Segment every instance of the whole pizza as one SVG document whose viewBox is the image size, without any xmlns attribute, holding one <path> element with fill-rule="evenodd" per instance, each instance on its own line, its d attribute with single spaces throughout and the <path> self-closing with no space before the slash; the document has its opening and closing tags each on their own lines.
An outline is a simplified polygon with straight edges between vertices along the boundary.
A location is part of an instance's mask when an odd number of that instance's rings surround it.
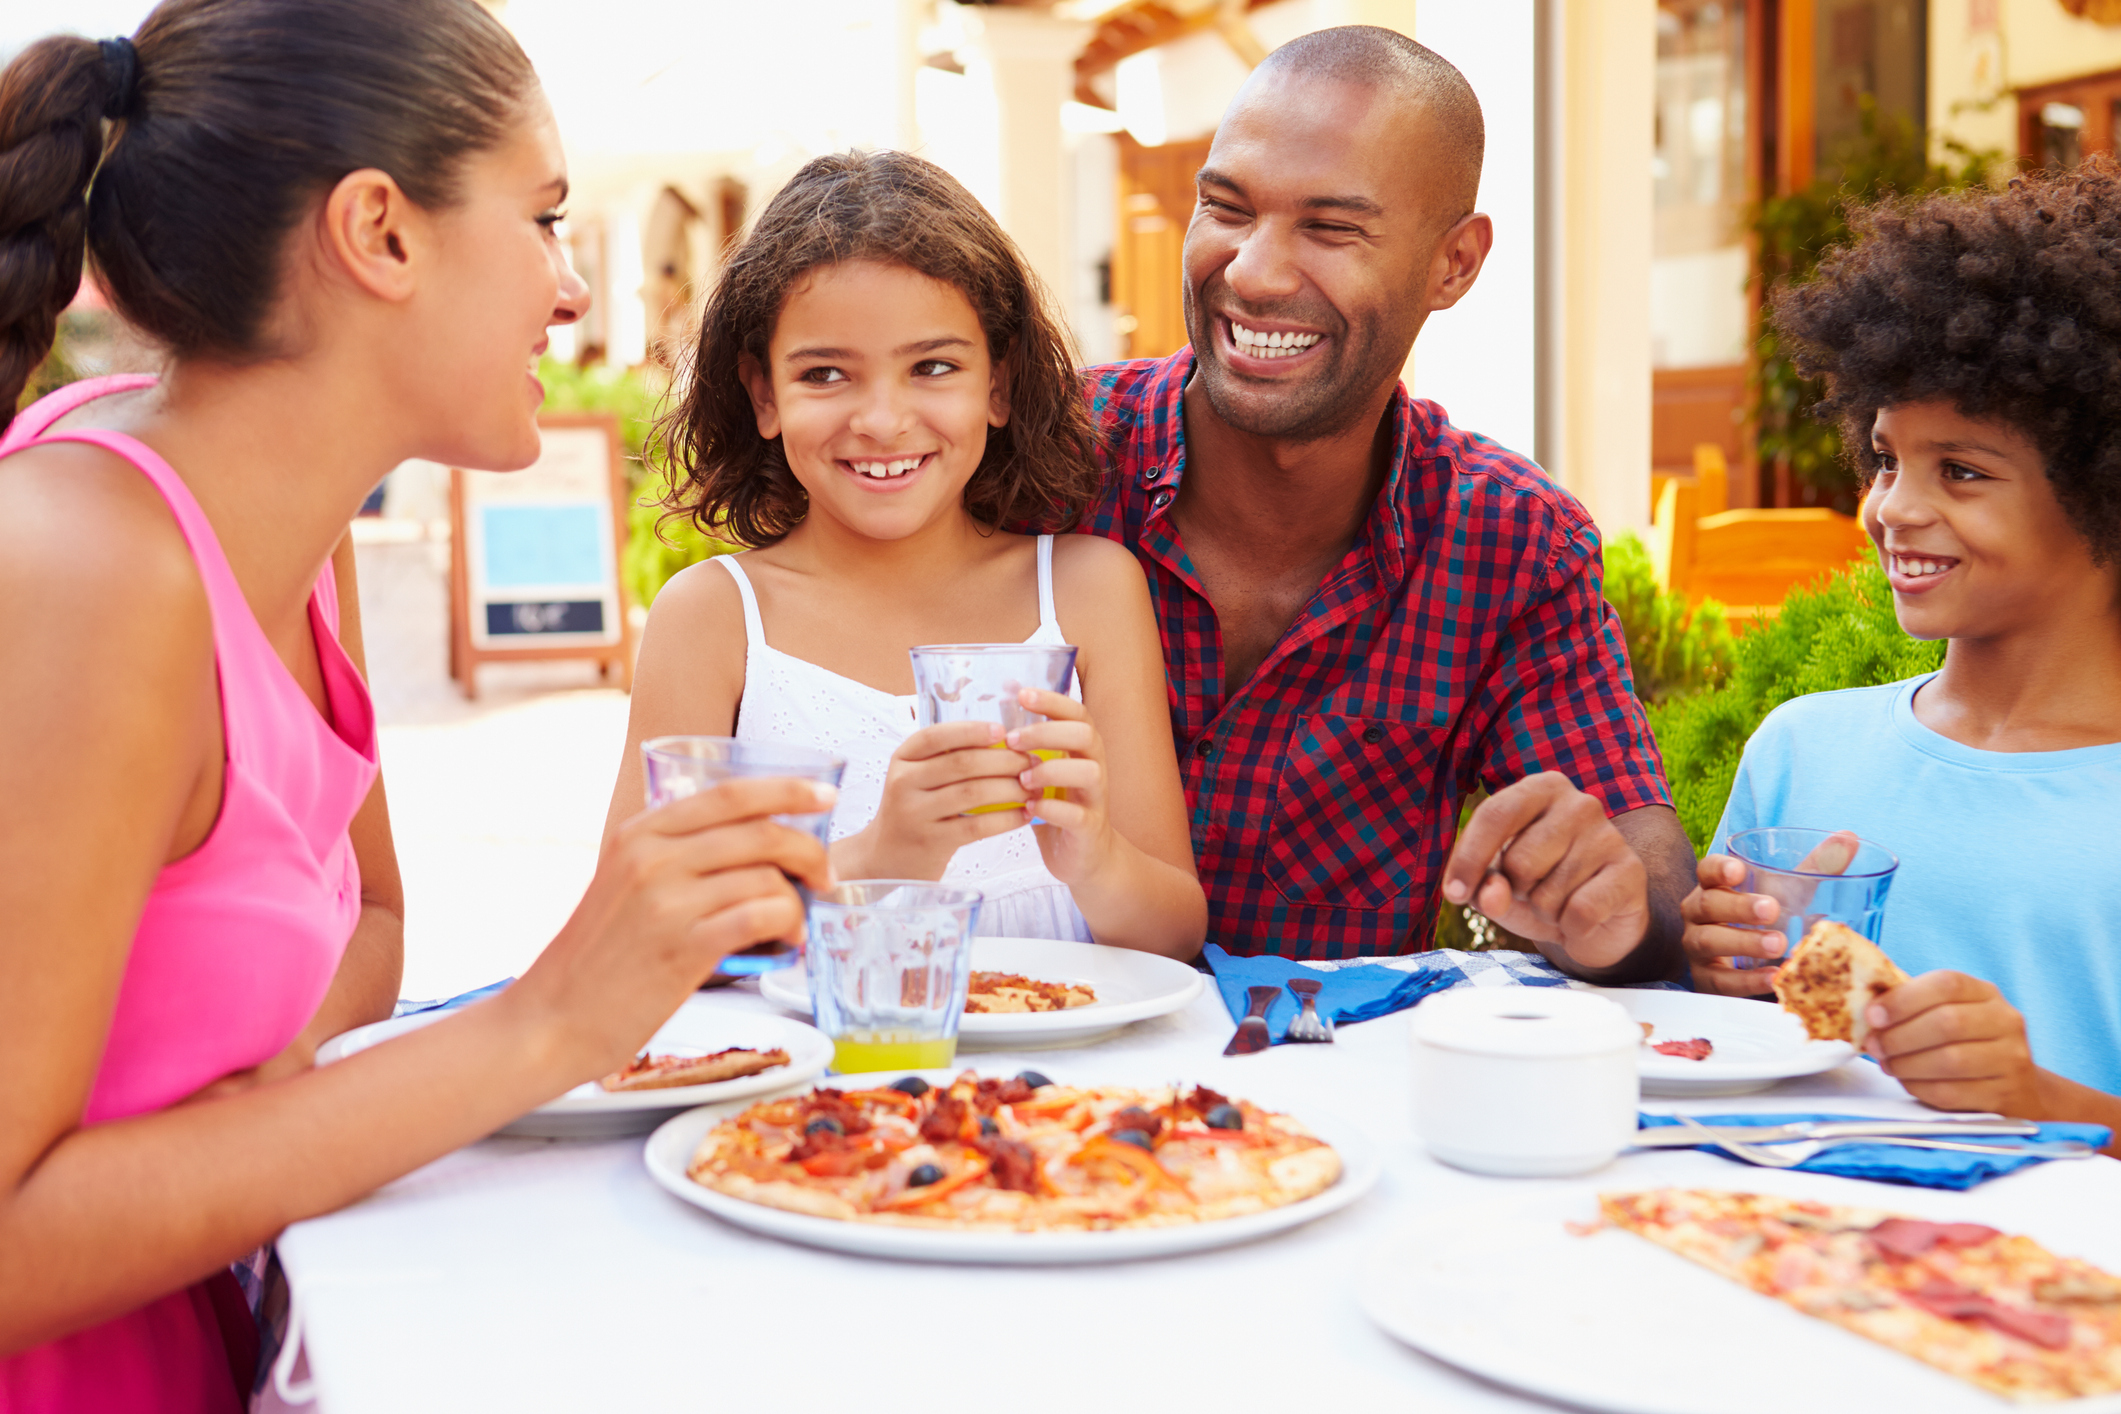
<svg viewBox="0 0 2121 1414">
<path fill-rule="evenodd" d="M 1608 1220 L 1740 1283 L 2012 1400 L 2053 1401 L 2121 1390 L 2121 1280 L 2079 1259 L 2054 1256 L 2031 1239 L 1974 1223 L 1941 1223 L 1781 1197 L 1705 1190 L 1659 1190 L 1601 1195 L 1601 1214 Z"/>
<path fill-rule="evenodd" d="M 1331 1187 L 1342 1171 L 1337 1152 L 1291 1119 L 1201 1087 L 1141 1089 L 1059 1086 L 1032 1072 L 997 1080 L 966 1073 L 940 1088 L 913 1077 L 877 1090 L 820 1087 L 804 1095 L 759 1102 L 706 1134 L 687 1169 L 694 1182 L 732 1197 L 822 1218 L 932 1228 L 1042 1232 L 1165 1226 L 1218 1220 L 1294 1203 Z"/>
</svg>

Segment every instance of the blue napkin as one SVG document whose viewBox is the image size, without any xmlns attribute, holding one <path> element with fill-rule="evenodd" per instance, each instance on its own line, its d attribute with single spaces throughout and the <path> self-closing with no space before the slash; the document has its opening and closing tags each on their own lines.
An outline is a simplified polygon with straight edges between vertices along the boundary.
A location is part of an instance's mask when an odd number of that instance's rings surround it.
<svg viewBox="0 0 2121 1414">
<path fill-rule="evenodd" d="M 401 999 L 394 1005 L 393 1018 L 428 1012 L 459 1009 L 498 993 L 513 982 L 515 978 L 508 978 L 444 1000 L 423 1000 Z"/>
<path fill-rule="evenodd" d="M 1457 959 L 1471 957 L 1488 963 L 1488 954 L 1442 953 L 1406 961 L 1406 965 L 1344 964 L 1327 971 L 1273 955 L 1238 957 L 1211 943 L 1203 951 L 1232 1020 L 1241 1020 L 1248 1010 L 1247 989 L 1253 986 L 1272 986 L 1283 989 L 1265 1016 L 1271 1042 L 1283 1042 L 1288 1026 L 1300 1012 L 1300 1004 L 1284 985 L 1291 979 L 1306 978 L 1320 983 L 1316 1010 L 1337 1026 L 1380 1017 L 1412 1006 L 1430 994 L 1468 981 L 1468 973 Z M 1495 966 L 1496 972 L 1508 971 L 1511 980 L 1526 985 L 1566 985 L 1566 978 L 1539 959 L 1526 968 Z"/>
<path fill-rule="evenodd" d="M 1993 1155 L 1860 1143 L 1845 1144 L 1823 1150 L 1799 1166 L 1796 1170 L 1913 1186 L 1958 1190 L 1968 1189 L 1988 1180 L 2046 1160 L 2027 1146 L 2073 1140 L 2102 1148 L 2113 1139 L 2110 1128 L 2089 1124 L 2041 1123 L 2038 1136 L 2022 1139 L 1990 1136 L 1971 1141 L 2006 1149 L 2026 1149 L 2015 1157 L 2003 1152 Z M 1744 1114 L 1716 1116 L 1694 1115 L 1696 1122 L 1711 1126 L 1768 1126 L 1814 1120 L 1875 1119 L 1879 1117 L 1825 1114 Z M 1676 1118 L 1646 1114 L 1639 1116 L 1644 1128 L 1677 1125 Z M 1697 1146 L 1722 1155 L 1723 1151 L 1706 1144 Z"/>
</svg>

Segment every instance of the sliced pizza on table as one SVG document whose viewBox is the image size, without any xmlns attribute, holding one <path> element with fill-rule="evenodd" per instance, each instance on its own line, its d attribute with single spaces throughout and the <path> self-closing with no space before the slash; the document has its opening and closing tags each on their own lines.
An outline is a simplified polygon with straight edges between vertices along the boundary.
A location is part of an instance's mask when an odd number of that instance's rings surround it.
<svg viewBox="0 0 2121 1414">
<path fill-rule="evenodd" d="M 710 1084 L 741 1078 L 789 1064 L 790 1054 L 782 1049 L 730 1048 L 700 1056 L 642 1054 L 625 1068 L 601 1079 L 598 1083 L 606 1092 L 625 1092 Z"/>
<path fill-rule="evenodd" d="M 970 976 L 965 1011 L 970 1014 L 1038 1013 L 1071 1009 L 1092 1004 L 1097 1000 L 1094 989 L 1087 985 L 1047 982 L 1016 974 L 975 970 Z"/>
<path fill-rule="evenodd" d="M 1602 1218 L 1752 1289 L 2014 1401 L 2046 1402 L 2121 1391 L 2121 1280 L 2082 1260 L 2054 1255 L 2033 1240 L 1975 1223 L 1942 1223 L 1777 1196 L 1702 1190 L 1663 1190 L 1600 1195 Z"/>
</svg>

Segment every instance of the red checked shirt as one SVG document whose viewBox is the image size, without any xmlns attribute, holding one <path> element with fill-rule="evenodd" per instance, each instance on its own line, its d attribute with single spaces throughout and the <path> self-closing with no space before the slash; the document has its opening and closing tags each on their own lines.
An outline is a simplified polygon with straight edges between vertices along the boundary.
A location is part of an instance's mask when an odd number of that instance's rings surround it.
<svg viewBox="0 0 2121 1414">
<path fill-rule="evenodd" d="M 1655 744 L 1632 688 L 1622 635 L 1601 594 L 1600 542 L 1585 510 L 1529 461 L 1448 422 L 1441 408 L 1397 391 L 1386 415 L 1393 425 L 1390 472 L 1369 519 L 1348 551 L 1251 677 L 1227 699 L 1220 627 L 1168 512 L 1186 471 L 1182 398 L 1193 355 L 1186 349 L 1169 358 L 1093 367 L 1084 377 L 1104 439 L 1105 491 L 1082 528 L 1128 544 L 1144 565 L 1160 625 L 1195 853 L 1210 908 L 1209 939 L 1234 953 L 1326 959 L 1417 951 L 1431 947 L 1441 879 L 1464 796 L 1478 784 L 1494 790 L 1542 770 L 1560 771 L 1615 813 L 1670 801 Z"/>
</svg>

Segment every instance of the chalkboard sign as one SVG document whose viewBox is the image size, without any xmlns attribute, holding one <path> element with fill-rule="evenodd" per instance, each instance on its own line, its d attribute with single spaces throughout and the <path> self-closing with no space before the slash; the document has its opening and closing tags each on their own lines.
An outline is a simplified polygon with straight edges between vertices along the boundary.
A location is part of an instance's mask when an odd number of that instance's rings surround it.
<svg viewBox="0 0 2121 1414">
<path fill-rule="evenodd" d="M 476 696 L 476 670 L 481 662 L 579 657 L 595 660 L 607 677 L 615 667 L 624 686 L 631 664 L 631 631 L 617 569 L 627 521 L 623 447 L 615 418 L 600 414 L 548 414 L 539 418 L 544 447 L 535 465 L 514 473 L 452 471 L 452 674 L 468 696 Z"/>
</svg>

